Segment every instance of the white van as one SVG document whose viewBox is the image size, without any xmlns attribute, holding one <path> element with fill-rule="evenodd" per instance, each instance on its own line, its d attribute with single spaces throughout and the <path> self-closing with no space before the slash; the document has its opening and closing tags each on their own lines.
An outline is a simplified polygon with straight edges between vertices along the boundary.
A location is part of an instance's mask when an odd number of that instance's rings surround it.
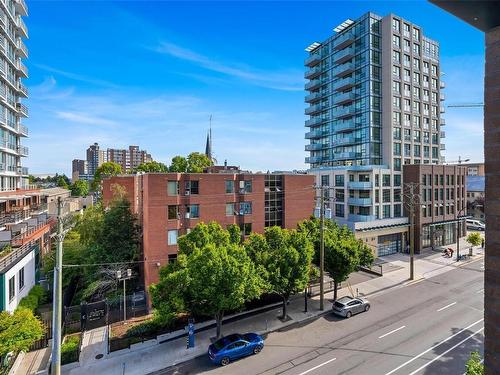
<svg viewBox="0 0 500 375">
<path fill-rule="evenodd" d="M 485 229 L 485 224 L 478 220 L 471 219 L 467 219 L 466 221 L 467 229 L 471 230 L 484 231 Z"/>
</svg>

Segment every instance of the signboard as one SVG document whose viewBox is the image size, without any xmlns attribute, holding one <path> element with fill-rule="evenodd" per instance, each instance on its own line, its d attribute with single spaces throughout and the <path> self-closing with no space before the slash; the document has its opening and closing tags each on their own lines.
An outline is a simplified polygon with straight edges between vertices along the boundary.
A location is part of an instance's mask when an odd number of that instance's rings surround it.
<svg viewBox="0 0 500 375">
<path fill-rule="evenodd" d="M 194 327 L 194 319 L 190 318 L 188 321 L 188 325 L 184 328 L 186 329 L 188 333 L 187 340 L 187 348 L 194 348 L 195 344 L 194 335 L 195 328 Z"/>
</svg>

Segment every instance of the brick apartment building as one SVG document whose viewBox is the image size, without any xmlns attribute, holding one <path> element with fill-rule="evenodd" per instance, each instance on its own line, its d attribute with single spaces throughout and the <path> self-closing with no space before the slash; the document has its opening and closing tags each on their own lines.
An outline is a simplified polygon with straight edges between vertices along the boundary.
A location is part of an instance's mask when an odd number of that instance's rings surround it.
<svg viewBox="0 0 500 375">
<path fill-rule="evenodd" d="M 460 222 L 460 237 L 466 235 L 465 217 L 467 216 L 466 210 L 467 184 L 467 168 L 463 166 L 413 164 L 415 165 L 404 165 L 403 176 L 404 183 L 418 183 L 418 192 L 420 196 L 420 204 L 415 203 L 415 252 L 420 253 L 421 249 L 433 246 L 437 247 L 455 244 L 457 236 L 457 218 Z M 405 194 L 405 216 L 409 216 L 407 204 L 408 198 Z"/>
<path fill-rule="evenodd" d="M 217 221 L 223 227 L 233 224 L 240 226 L 243 237 L 253 232 L 263 233 L 265 227 L 277 225 L 285 228 L 294 229 L 299 221 L 306 219 L 313 214 L 315 204 L 314 177 L 309 175 L 289 174 L 254 174 L 228 170 L 217 173 L 154 173 L 116 176 L 105 180 L 103 184 L 103 198 L 106 205 L 112 197 L 112 185 L 117 184 L 123 186 L 132 205 L 133 212 L 137 214 L 142 228 L 142 258 L 144 262 L 143 276 L 145 287 L 158 281 L 159 267 L 177 258 L 177 238 L 201 222 Z"/>
</svg>

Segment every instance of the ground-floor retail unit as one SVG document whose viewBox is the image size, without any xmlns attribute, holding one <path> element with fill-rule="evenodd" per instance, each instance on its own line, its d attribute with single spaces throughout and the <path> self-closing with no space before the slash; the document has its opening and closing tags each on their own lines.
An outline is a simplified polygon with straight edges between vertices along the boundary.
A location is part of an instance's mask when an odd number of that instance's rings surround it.
<svg viewBox="0 0 500 375">
<path fill-rule="evenodd" d="M 371 223 L 355 223 L 354 231 L 356 238 L 360 239 L 368 246 L 372 249 L 374 256 L 380 257 L 400 252 L 405 252 L 408 239 L 408 234 L 409 226 L 407 218 L 400 218 L 397 220 L 391 219 L 384 223 L 377 221 L 377 226 L 369 225 Z"/>
<path fill-rule="evenodd" d="M 425 224 L 420 228 L 416 227 L 415 239 L 416 237 L 415 246 L 416 246 L 415 250 L 418 254 L 423 248 L 436 248 L 456 244 L 457 240 L 457 233 L 461 233 L 459 237 L 465 237 L 467 232 L 465 218 L 463 218 L 458 222 L 454 220 L 443 222 Z"/>
</svg>

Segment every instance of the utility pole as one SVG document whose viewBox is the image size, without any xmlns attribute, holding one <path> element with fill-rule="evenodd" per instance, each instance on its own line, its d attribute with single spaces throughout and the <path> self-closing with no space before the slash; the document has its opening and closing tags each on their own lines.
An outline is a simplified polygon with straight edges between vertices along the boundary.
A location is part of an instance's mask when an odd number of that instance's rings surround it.
<svg viewBox="0 0 500 375">
<path fill-rule="evenodd" d="M 410 221 L 410 280 L 414 280 L 414 246 L 415 238 L 414 240 L 415 224 L 415 205 L 420 210 L 420 195 L 418 192 L 419 188 L 419 184 L 414 182 L 404 184 L 405 192 L 405 203 L 409 211 Z"/>
<path fill-rule="evenodd" d="M 51 374 L 56 375 L 61 375 L 61 339 L 62 317 L 62 269 L 63 247 L 63 240 L 64 236 L 63 231 L 63 224 L 62 211 L 63 203 L 61 197 L 58 197 L 57 202 L 57 231 L 56 240 L 57 240 L 55 265 L 54 269 L 53 306 L 53 330 Z"/>
<path fill-rule="evenodd" d="M 320 310 L 324 311 L 324 213 L 325 207 L 324 201 L 325 187 L 322 185 L 320 188 Z"/>
</svg>

